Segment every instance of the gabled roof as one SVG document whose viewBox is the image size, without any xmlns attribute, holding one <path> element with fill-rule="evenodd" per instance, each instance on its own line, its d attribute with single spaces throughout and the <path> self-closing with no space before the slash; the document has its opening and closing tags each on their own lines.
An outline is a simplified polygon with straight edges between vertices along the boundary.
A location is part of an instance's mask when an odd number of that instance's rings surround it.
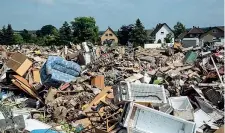
<svg viewBox="0 0 225 133">
<path fill-rule="evenodd" d="M 214 37 L 219 38 L 224 37 L 224 33 L 218 32 L 217 33 L 213 33 L 210 35 L 216 36 Z"/>
<path fill-rule="evenodd" d="M 218 28 L 223 31 L 224 31 L 224 26 L 217 26 L 217 28 Z"/>
<path fill-rule="evenodd" d="M 225 37 L 224 36 L 224 32 L 211 33 L 207 32 L 201 36 L 201 38 L 209 34 L 217 38 Z"/>
<path fill-rule="evenodd" d="M 214 27 L 210 28 L 211 29 L 206 32 L 204 32 L 206 33 L 202 35 L 201 38 L 209 34 L 217 38 L 225 37 L 224 36 L 224 26 L 218 26 Z M 212 32 L 208 32 L 214 29 L 217 29 L 221 32 L 214 32 L 216 33 Z"/>
<path fill-rule="evenodd" d="M 117 35 L 109 26 L 101 36 L 104 35 L 107 30 L 110 30 L 116 37 Z"/>
<path fill-rule="evenodd" d="M 193 27 L 188 33 L 189 34 L 203 34 L 204 32 L 201 28 L 197 27 Z"/>
<path fill-rule="evenodd" d="M 156 25 L 156 27 L 151 34 L 151 36 L 155 36 L 155 35 L 164 25 L 167 26 L 173 33 L 173 30 L 165 23 L 160 24 L 162 23 L 160 23 Z"/>
<path fill-rule="evenodd" d="M 154 30 L 152 29 L 148 29 L 146 30 L 145 30 L 147 34 L 147 36 L 150 36 Z"/>
</svg>

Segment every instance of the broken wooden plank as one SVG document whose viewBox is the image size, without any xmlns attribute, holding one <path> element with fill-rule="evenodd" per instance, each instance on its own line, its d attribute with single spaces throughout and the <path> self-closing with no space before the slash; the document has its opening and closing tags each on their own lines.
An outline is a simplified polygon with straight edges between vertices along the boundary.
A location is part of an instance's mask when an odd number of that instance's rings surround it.
<svg viewBox="0 0 225 133">
<path fill-rule="evenodd" d="M 101 100 L 105 101 L 102 99 L 106 99 L 104 98 L 108 95 L 108 91 L 110 91 L 111 87 L 108 86 L 104 88 L 94 99 L 95 100 L 92 100 L 91 104 L 90 102 L 87 108 L 86 106 L 86 109 L 82 112 L 85 113 L 89 111 L 91 111 L 91 107 L 94 105 L 97 105 Z"/>
</svg>

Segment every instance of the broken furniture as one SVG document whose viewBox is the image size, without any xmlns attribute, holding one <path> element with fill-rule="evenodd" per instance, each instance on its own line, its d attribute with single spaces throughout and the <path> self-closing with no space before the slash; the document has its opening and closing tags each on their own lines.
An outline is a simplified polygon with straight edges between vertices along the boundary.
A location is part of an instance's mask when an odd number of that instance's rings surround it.
<svg viewBox="0 0 225 133">
<path fill-rule="evenodd" d="M 86 129 L 85 132 L 92 130 L 94 127 L 96 131 L 97 130 L 100 130 L 108 132 L 112 131 L 116 126 L 117 125 L 119 124 L 119 120 L 121 119 L 121 114 L 122 116 L 123 109 L 119 108 L 116 106 L 107 102 L 101 101 L 97 106 L 95 111 L 86 112 L 86 115 L 91 123 L 91 129 Z"/>
<path fill-rule="evenodd" d="M 48 59 L 41 69 L 41 77 L 42 83 L 57 83 L 70 82 L 76 78 L 80 73 L 81 69 L 79 65 L 71 61 L 67 61 L 65 60 L 61 57 L 53 56 L 49 56 Z"/>
<path fill-rule="evenodd" d="M 22 77 L 17 75 L 13 75 L 12 83 L 14 84 L 29 95 L 35 98 L 41 102 L 43 103 L 43 102 L 41 98 L 40 99 L 36 92 L 32 87 L 33 86 L 30 86 L 27 80 Z"/>
</svg>

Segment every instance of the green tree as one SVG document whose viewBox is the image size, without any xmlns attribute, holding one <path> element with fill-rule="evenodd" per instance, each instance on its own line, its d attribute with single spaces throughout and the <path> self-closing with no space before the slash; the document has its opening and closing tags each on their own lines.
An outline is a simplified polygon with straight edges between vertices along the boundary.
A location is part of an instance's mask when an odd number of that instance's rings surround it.
<svg viewBox="0 0 225 133">
<path fill-rule="evenodd" d="M 14 44 L 22 44 L 23 42 L 23 37 L 19 34 L 14 34 L 13 36 L 13 40 Z"/>
<path fill-rule="evenodd" d="M 131 33 L 131 42 L 133 42 L 134 46 L 143 46 L 147 39 L 147 34 L 143 25 L 140 20 L 141 19 L 137 19 L 134 27 Z"/>
<path fill-rule="evenodd" d="M 92 17 L 79 17 L 75 18 L 75 20 L 71 22 L 73 31 L 74 31 L 73 34 L 73 38 L 74 42 L 79 43 L 86 41 L 89 41 L 93 43 L 96 43 L 98 38 L 98 26 L 96 26 L 96 22 L 94 18 Z"/>
<path fill-rule="evenodd" d="M 186 31 L 186 29 L 184 25 L 180 22 L 177 22 L 176 26 L 175 24 L 174 27 L 174 33 L 176 39 L 181 33 L 182 33 Z"/>
<path fill-rule="evenodd" d="M 24 29 L 21 34 L 22 38 L 23 38 L 24 42 L 29 43 L 33 42 L 32 37 L 32 35 L 27 31 L 29 30 Z"/>
<path fill-rule="evenodd" d="M 166 43 L 171 43 L 172 41 L 173 35 L 170 33 L 166 35 L 166 39 L 165 37 L 164 39 Z"/>
<path fill-rule="evenodd" d="M 58 32 L 57 28 L 52 25 L 46 25 L 42 27 L 39 34 L 41 35 L 39 36 L 53 35 L 59 34 L 58 33 Z M 39 31 L 38 30 L 38 32 L 39 32 Z"/>
<path fill-rule="evenodd" d="M 33 39 L 31 40 L 33 40 L 35 44 L 40 45 L 45 45 L 45 42 L 44 37 L 33 37 Z"/>
<path fill-rule="evenodd" d="M 5 45 L 6 43 L 6 39 L 5 34 L 6 36 L 6 29 L 4 25 L 2 29 L 0 32 L 0 44 L 1 44 Z"/>
<path fill-rule="evenodd" d="M 49 46 L 50 45 L 57 45 L 58 43 L 57 42 L 57 38 L 54 36 L 44 36 L 43 38 L 45 45 Z"/>
<path fill-rule="evenodd" d="M 41 30 L 37 30 L 36 33 L 37 37 L 41 37 L 42 35 Z"/>
<path fill-rule="evenodd" d="M 123 45 L 127 45 L 127 44 L 131 37 L 131 33 L 134 27 L 134 26 L 135 25 L 131 24 L 127 26 L 125 25 L 123 25 L 118 31 L 118 35 L 119 43 Z"/>
<path fill-rule="evenodd" d="M 13 30 L 11 25 L 9 23 L 6 30 L 4 37 L 5 36 L 7 46 L 8 45 L 10 45 L 14 43 L 13 40 L 14 31 Z"/>
<path fill-rule="evenodd" d="M 72 31 L 70 25 L 69 26 L 68 22 L 65 21 L 63 25 L 59 30 L 59 37 L 61 42 L 63 43 L 67 43 L 71 41 L 72 41 Z"/>
<path fill-rule="evenodd" d="M 36 31 L 37 38 L 35 39 L 33 36 L 33 40 L 34 38 L 39 44 L 37 45 L 56 45 L 59 39 L 58 40 L 59 36 L 59 33 L 56 27 L 55 27 L 51 25 L 46 25 L 44 26 L 40 29 L 41 30 Z"/>
</svg>

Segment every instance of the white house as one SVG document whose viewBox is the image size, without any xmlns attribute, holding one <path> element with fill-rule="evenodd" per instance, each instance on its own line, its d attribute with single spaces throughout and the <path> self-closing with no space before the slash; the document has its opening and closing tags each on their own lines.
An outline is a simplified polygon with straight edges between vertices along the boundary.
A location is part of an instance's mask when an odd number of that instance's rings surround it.
<svg viewBox="0 0 225 133">
<path fill-rule="evenodd" d="M 154 43 L 159 43 L 160 41 L 158 40 L 161 40 L 161 43 L 165 43 L 165 39 L 169 33 L 170 34 L 172 35 L 172 42 L 174 42 L 174 34 L 171 28 L 165 23 L 161 24 L 162 23 L 159 23 L 151 34 L 151 37 L 152 35 L 155 39 Z"/>
</svg>

